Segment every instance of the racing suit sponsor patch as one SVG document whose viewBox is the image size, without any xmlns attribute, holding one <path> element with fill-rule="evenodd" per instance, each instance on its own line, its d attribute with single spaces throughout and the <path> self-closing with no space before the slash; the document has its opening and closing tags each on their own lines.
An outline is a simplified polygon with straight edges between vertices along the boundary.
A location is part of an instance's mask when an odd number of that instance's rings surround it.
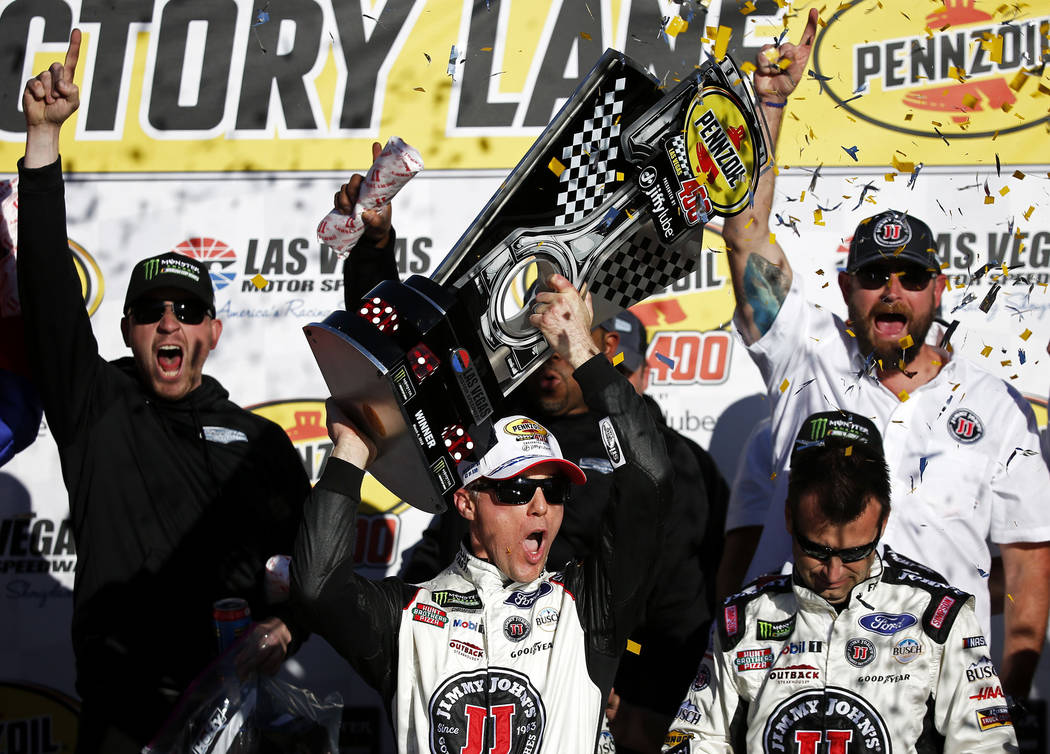
<svg viewBox="0 0 1050 754">
<path fill-rule="evenodd" d="M 792 633 L 795 623 L 795 615 L 783 621 L 774 621 L 756 620 L 756 639 L 761 640 L 780 640 L 785 639 Z"/>
<path fill-rule="evenodd" d="M 448 620 L 446 612 L 436 606 L 424 603 L 417 603 L 412 610 L 413 620 L 437 627 L 443 628 Z"/>
<path fill-rule="evenodd" d="M 802 754 L 815 754 L 819 752 L 844 752 L 853 750 L 884 753 L 889 751 L 890 738 L 884 722 L 874 708 L 863 698 L 847 690 L 830 686 L 825 688 L 800 691 L 779 704 L 767 719 L 763 734 L 764 752 L 795 752 Z"/>
<path fill-rule="evenodd" d="M 531 631 L 531 627 L 527 621 L 518 616 L 511 616 L 504 621 L 504 634 L 511 642 L 519 642 L 527 638 Z"/>
<path fill-rule="evenodd" d="M 897 662 L 904 664 L 910 663 L 921 655 L 923 650 L 922 644 L 913 638 L 905 638 L 898 642 L 892 650 L 892 655 Z"/>
<path fill-rule="evenodd" d="M 946 595 L 941 600 L 929 621 L 930 626 L 937 629 L 941 628 L 950 609 L 954 605 L 956 600 L 952 597 Z"/>
<path fill-rule="evenodd" d="M 482 609 L 482 604 L 478 592 L 475 590 L 468 592 L 460 592 L 449 590 L 440 590 L 432 593 L 432 599 L 441 607 L 470 611 Z"/>
<path fill-rule="evenodd" d="M 204 426 L 202 429 L 204 439 L 209 442 L 213 442 L 221 444 L 228 444 L 236 442 L 248 442 L 247 436 L 243 431 L 231 428 L 214 426 Z"/>
<path fill-rule="evenodd" d="M 471 643 L 454 639 L 449 641 L 449 647 L 454 651 L 461 655 L 472 659 L 479 660 L 484 657 L 484 649 Z"/>
<path fill-rule="evenodd" d="M 993 707 L 985 708 L 976 711 L 978 726 L 981 731 L 984 731 L 999 727 L 1013 725 L 1008 710 L 1007 706 L 997 706 Z"/>
<path fill-rule="evenodd" d="M 735 664 L 738 672 L 743 672 L 753 670 L 765 670 L 772 666 L 774 661 L 774 656 L 772 650 L 768 648 L 744 650 L 736 652 Z"/>
<path fill-rule="evenodd" d="M 542 698 L 527 676 L 506 668 L 491 667 L 457 674 L 446 680 L 431 696 L 428 706 L 430 722 L 430 752 L 475 752 L 488 751 L 488 744 L 495 741 L 502 751 L 519 753 L 539 751 L 542 745 L 546 716 Z"/>
<path fill-rule="evenodd" d="M 467 618 L 454 618 L 452 624 L 452 628 L 462 628 L 468 630 L 480 632 L 484 632 L 484 626 L 483 622 Z"/>
<path fill-rule="evenodd" d="M 551 607 L 545 607 L 539 611 L 539 613 L 535 619 L 535 623 L 537 627 L 545 631 L 555 631 L 560 617 L 558 610 Z"/>
<path fill-rule="evenodd" d="M 608 416 L 599 421 L 599 432 L 606 450 L 609 460 L 615 468 L 626 464 L 626 459 L 611 419 Z"/>
<path fill-rule="evenodd" d="M 505 600 L 503 603 L 520 609 L 529 609 L 540 598 L 553 590 L 553 586 L 547 582 L 543 582 L 537 589 L 531 592 L 514 591 Z"/>
<path fill-rule="evenodd" d="M 994 666 L 989 657 L 982 657 L 970 665 L 966 671 L 967 680 L 972 683 L 978 682 L 996 675 Z"/>
<path fill-rule="evenodd" d="M 694 738 L 694 733 L 671 729 L 668 732 L 665 737 L 664 742 L 664 747 L 675 746 L 685 743 Z"/>
<path fill-rule="evenodd" d="M 987 643 L 985 638 L 982 634 L 977 636 L 965 637 L 962 639 L 963 649 L 969 649 L 982 647 L 986 647 Z"/>
<path fill-rule="evenodd" d="M 875 659 L 876 653 L 875 645 L 870 640 L 863 638 L 852 638 L 846 641 L 845 650 L 845 656 L 848 662 L 856 667 L 862 667 L 869 664 Z"/>
<path fill-rule="evenodd" d="M 809 681 L 817 681 L 820 677 L 820 671 L 814 665 L 797 665 L 771 669 L 767 677 L 778 682 L 791 685 L 798 685 L 805 684 Z"/>
<path fill-rule="evenodd" d="M 708 687 L 710 680 L 710 671 L 705 660 L 699 666 L 696 676 L 692 682 L 691 689 L 696 692 L 702 691 Z"/>
<path fill-rule="evenodd" d="M 993 699 L 1006 699 L 1000 685 L 987 685 L 980 688 L 976 694 L 969 696 L 970 700 L 983 701 Z"/>
<path fill-rule="evenodd" d="M 919 620 L 912 614 L 896 614 L 880 612 L 871 614 L 861 617 L 857 622 L 868 631 L 888 636 L 906 628 L 916 625 Z"/>
<path fill-rule="evenodd" d="M 736 634 L 738 630 L 737 609 L 737 605 L 729 605 L 724 608 L 725 625 L 727 634 L 731 636 Z"/>
<path fill-rule="evenodd" d="M 814 640 L 808 641 L 798 641 L 788 642 L 784 644 L 781 650 L 781 655 L 792 655 L 805 653 L 809 652 L 814 653 L 823 653 L 823 641 Z"/>
<path fill-rule="evenodd" d="M 676 714 L 676 719 L 680 719 L 690 724 L 698 724 L 702 716 L 700 709 L 694 704 L 690 700 L 686 699 L 681 705 Z"/>
<path fill-rule="evenodd" d="M 953 438 L 962 443 L 969 444 L 976 443 L 984 434 L 983 422 L 971 409 L 961 408 L 951 414 L 948 420 L 948 429 Z"/>
</svg>

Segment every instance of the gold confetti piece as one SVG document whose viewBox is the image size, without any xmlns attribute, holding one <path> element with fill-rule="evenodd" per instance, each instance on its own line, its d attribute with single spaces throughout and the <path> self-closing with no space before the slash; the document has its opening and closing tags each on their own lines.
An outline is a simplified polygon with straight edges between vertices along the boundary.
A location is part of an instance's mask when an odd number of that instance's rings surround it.
<svg viewBox="0 0 1050 754">
<path fill-rule="evenodd" d="M 548 165 L 549 169 L 559 178 L 566 168 L 556 157 L 552 157 Z"/>
<path fill-rule="evenodd" d="M 914 114 L 910 112 L 905 115 L 904 121 L 910 121 L 914 118 Z"/>
<path fill-rule="evenodd" d="M 615 366 L 619 365 L 624 359 L 624 355 L 622 351 L 615 354 L 612 360 L 612 365 Z"/>
<path fill-rule="evenodd" d="M 775 233 L 771 232 L 770 231 L 769 238 L 770 244 L 775 244 L 776 242 L 776 237 Z"/>
<path fill-rule="evenodd" d="M 1026 329 L 1020 336 L 1021 340 L 1027 341 L 1030 337 L 1032 335 L 1032 331 L 1030 329 Z"/>
<path fill-rule="evenodd" d="M 822 218 L 822 210 L 816 209 L 813 214 L 814 214 L 814 224 L 820 226 L 824 226 L 825 224 Z"/>
<path fill-rule="evenodd" d="M 911 335 L 905 335 L 904 337 L 900 338 L 898 342 L 902 349 L 906 349 L 914 345 L 914 341 Z"/>
<path fill-rule="evenodd" d="M 636 655 L 640 655 L 641 647 L 640 643 L 630 639 L 627 639 L 626 650 Z"/>
<path fill-rule="evenodd" d="M 1003 40 L 1002 35 L 995 35 L 988 43 L 987 49 L 991 60 L 998 64 L 1002 64 Z M 985 46 L 984 42 L 981 46 Z"/>
<path fill-rule="evenodd" d="M 822 269 L 817 269 L 816 272 L 817 275 L 822 276 L 825 274 L 824 270 Z"/>
<path fill-rule="evenodd" d="M 804 202 L 806 195 L 806 190 L 803 190 L 800 195 L 799 200 L 800 202 Z"/>
<path fill-rule="evenodd" d="M 892 157 L 892 165 L 899 173 L 911 173 L 914 169 L 914 162 L 898 160 L 895 154 Z"/>
<path fill-rule="evenodd" d="M 990 196 L 986 196 L 985 198 L 984 196 L 984 204 L 988 205 L 993 204 L 994 204 L 994 197 Z"/>
<path fill-rule="evenodd" d="M 1010 192 L 1010 188 L 1007 186 L 1003 186 L 999 191 L 1000 196 L 1004 196 Z"/>
<path fill-rule="evenodd" d="M 885 181 L 890 182 L 894 182 L 895 180 L 896 174 L 894 173 L 887 173 L 884 177 Z"/>
<path fill-rule="evenodd" d="M 845 331 L 850 337 L 856 337 L 854 332 L 850 329 L 847 328 Z"/>
<path fill-rule="evenodd" d="M 965 94 L 962 99 L 963 106 L 968 108 L 973 109 L 978 102 L 977 97 L 971 94 Z"/>
<path fill-rule="evenodd" d="M 732 35 L 732 31 L 730 27 L 720 25 L 718 28 L 716 38 L 715 36 L 714 55 L 715 59 L 719 60 L 725 56 Z"/>
<path fill-rule="evenodd" d="M 1001 366 L 1005 367 L 1007 366 L 1011 366 L 1012 364 L 1012 360 L 1005 360 L 1001 361 Z"/>
<path fill-rule="evenodd" d="M 771 47 L 759 53 L 766 59 L 766 61 L 771 64 L 776 64 L 779 59 L 779 53 L 775 47 Z"/>
<path fill-rule="evenodd" d="M 984 357 L 989 357 L 992 351 L 992 346 L 986 345 L 979 354 Z"/>
<path fill-rule="evenodd" d="M 620 171 L 616 172 L 615 177 L 616 181 L 621 182 L 624 180 L 624 174 Z"/>
<path fill-rule="evenodd" d="M 1030 206 L 1024 213 L 1023 215 L 1025 219 L 1025 220 L 1029 220 L 1031 216 L 1034 211 L 1034 206 Z"/>
<path fill-rule="evenodd" d="M 902 390 L 897 396 L 901 402 L 906 402 L 910 396 L 906 390 Z"/>
<path fill-rule="evenodd" d="M 269 282 L 260 274 L 256 274 L 250 281 L 256 288 L 260 290 L 264 288 Z"/>
<path fill-rule="evenodd" d="M 1010 599 L 1011 603 L 1015 601 L 1013 596 L 1009 593 L 1008 592 L 1006 596 Z"/>
<path fill-rule="evenodd" d="M 668 24 L 665 30 L 669 36 L 675 37 L 680 33 L 686 31 L 688 28 L 688 22 L 679 16 L 674 16 Z"/>
<path fill-rule="evenodd" d="M 852 455 L 853 446 L 851 445 L 850 445 L 845 448 L 844 452 L 844 456 L 849 457 Z"/>
<path fill-rule="evenodd" d="M 777 67 L 783 70 L 787 70 L 791 65 L 792 61 L 788 58 L 783 58 L 777 63 Z"/>
<path fill-rule="evenodd" d="M 740 70 L 747 76 L 749 76 L 756 70 L 756 66 L 749 61 L 747 61 L 740 66 Z"/>
<path fill-rule="evenodd" d="M 951 279 L 946 277 L 945 282 L 945 290 L 949 290 L 947 291 L 953 290 L 950 280 Z"/>
<path fill-rule="evenodd" d="M 590 34 L 585 32 L 580 32 L 579 35 L 582 39 L 589 41 L 593 39 L 592 38 Z"/>
<path fill-rule="evenodd" d="M 787 390 L 790 385 L 789 380 L 785 379 L 784 380 L 779 387 L 780 392 L 783 393 Z"/>
<path fill-rule="evenodd" d="M 747 0 L 740 10 L 741 15 L 747 15 L 755 11 L 756 9 L 755 3 L 751 0 Z"/>
<path fill-rule="evenodd" d="M 965 70 L 954 66 L 949 66 L 948 74 L 949 78 L 954 79 L 962 83 L 966 81 L 966 77 Z"/>
<path fill-rule="evenodd" d="M 488 47 L 483 47 L 482 46 L 481 51 L 490 52 L 494 49 L 490 46 Z"/>
<path fill-rule="evenodd" d="M 416 87 L 412 90 L 416 92 L 421 92 L 425 93 L 425 89 L 422 87 Z"/>
<path fill-rule="evenodd" d="M 1023 180 L 1027 176 L 1023 172 L 1019 170 L 1015 170 L 1012 175 L 1012 177 L 1018 180 Z"/>
<path fill-rule="evenodd" d="M 713 38 L 717 36 L 718 31 L 716 27 L 710 26 L 705 26 L 705 32 L 708 37 Z"/>
<path fill-rule="evenodd" d="M 1022 67 L 1014 76 L 1010 82 L 1009 86 L 1013 91 L 1018 92 L 1024 85 L 1028 77 L 1025 70 Z"/>
<path fill-rule="evenodd" d="M 1003 277 L 1008 276 L 1009 272 L 1008 273 L 1008 268 L 1005 262 L 1003 262 L 1002 265 Z"/>
<path fill-rule="evenodd" d="M 754 222 L 756 218 L 752 217 L 751 216 L 745 226 L 745 229 L 749 228 Z"/>
</svg>

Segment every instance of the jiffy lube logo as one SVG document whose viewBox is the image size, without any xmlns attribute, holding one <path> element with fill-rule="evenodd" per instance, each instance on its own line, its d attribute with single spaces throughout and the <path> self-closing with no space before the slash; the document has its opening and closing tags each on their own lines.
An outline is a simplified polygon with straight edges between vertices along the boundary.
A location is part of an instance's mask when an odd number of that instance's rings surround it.
<svg viewBox="0 0 1050 754">
<path fill-rule="evenodd" d="M 528 677 L 509 669 L 493 667 L 488 669 L 461 673 L 446 680 L 432 695 L 429 704 L 431 754 L 443 754 L 465 752 L 502 752 L 506 754 L 533 754 L 541 749 L 545 724 L 545 710 L 542 699 Z"/>
<path fill-rule="evenodd" d="M 754 140 L 736 97 L 728 91 L 713 87 L 705 87 L 695 96 L 687 111 L 685 127 L 687 149 L 691 171 L 705 187 L 706 197 L 718 212 L 733 215 L 747 205 L 754 184 L 755 166 Z"/>
<path fill-rule="evenodd" d="M 1050 19 L 1043 4 L 1008 5 L 988 0 L 947 0 L 922 10 L 901 14 L 899 5 L 865 1 L 843 4 L 817 38 L 812 63 L 826 93 L 852 115 L 893 131 L 937 138 L 943 133 L 952 138 L 987 138 L 1037 126 L 1048 120 L 1044 102 L 1032 96 L 1040 84 L 1038 66 L 1050 50 L 1044 27 Z"/>
</svg>

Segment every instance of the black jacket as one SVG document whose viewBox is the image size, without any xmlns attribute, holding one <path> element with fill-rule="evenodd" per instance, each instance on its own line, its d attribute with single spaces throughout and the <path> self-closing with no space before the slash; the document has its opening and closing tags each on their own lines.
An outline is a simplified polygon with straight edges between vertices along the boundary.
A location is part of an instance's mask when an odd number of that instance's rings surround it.
<svg viewBox="0 0 1050 754">
<path fill-rule="evenodd" d="M 297 454 L 282 428 L 235 405 L 218 382 L 209 377 L 185 398 L 174 402 L 157 399 L 143 383 L 131 357 L 108 362 L 100 357 L 67 244 L 62 171 L 58 161 L 42 169 L 20 169 L 18 274 L 29 358 L 60 456 L 78 554 L 72 634 L 77 663 L 77 689 L 85 701 L 110 707 L 116 724 L 145 744 L 163 721 L 174 698 L 217 655 L 212 602 L 231 595 L 247 598 L 255 619 L 274 613 L 265 603 L 262 589 L 265 560 L 273 553 L 290 553 L 309 483 Z"/>
</svg>

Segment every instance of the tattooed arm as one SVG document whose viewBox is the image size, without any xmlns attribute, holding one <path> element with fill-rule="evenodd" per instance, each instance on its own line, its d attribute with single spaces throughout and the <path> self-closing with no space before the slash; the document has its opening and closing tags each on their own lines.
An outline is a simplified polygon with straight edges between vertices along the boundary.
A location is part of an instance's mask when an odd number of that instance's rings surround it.
<svg viewBox="0 0 1050 754">
<path fill-rule="evenodd" d="M 781 245 L 770 239 L 769 221 L 774 191 L 774 174 L 772 170 L 759 181 L 752 206 L 740 214 L 725 221 L 724 234 L 740 323 L 746 340 L 753 343 L 769 330 L 791 285 L 792 271 Z M 780 132 L 785 104 L 804 74 L 815 36 L 818 14 L 816 8 L 811 10 L 799 45 L 782 44 L 778 50 L 767 45 L 759 52 L 754 77 L 754 87 L 770 131 L 771 143 L 775 145 Z M 786 69 L 777 65 L 778 58 L 792 61 Z"/>
</svg>

